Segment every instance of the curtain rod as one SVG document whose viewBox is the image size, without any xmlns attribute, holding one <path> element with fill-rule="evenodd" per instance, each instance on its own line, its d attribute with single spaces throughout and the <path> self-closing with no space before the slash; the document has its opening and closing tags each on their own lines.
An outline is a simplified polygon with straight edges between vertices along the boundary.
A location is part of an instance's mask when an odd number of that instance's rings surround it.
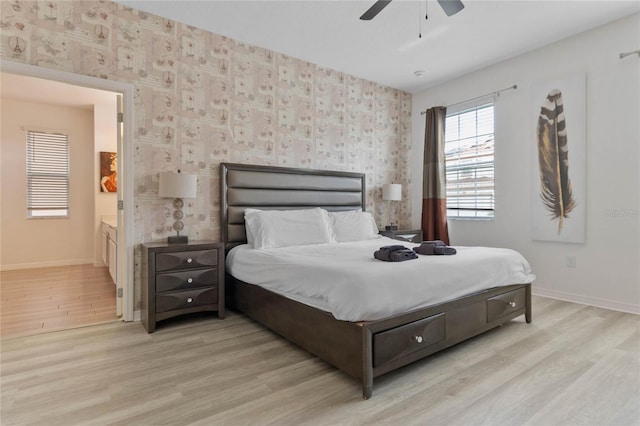
<svg viewBox="0 0 640 426">
<path fill-rule="evenodd" d="M 469 102 L 486 97 L 492 95 L 498 95 L 502 92 L 504 91 L 517 89 L 517 84 L 513 84 L 515 85 L 499 90 L 480 96 L 479 96 L 469 99 L 455 103 L 447 106 L 448 108 L 451 107 L 459 105 L 464 103 Z M 422 115 L 426 114 L 426 111 L 422 111 L 421 114 Z"/>
</svg>

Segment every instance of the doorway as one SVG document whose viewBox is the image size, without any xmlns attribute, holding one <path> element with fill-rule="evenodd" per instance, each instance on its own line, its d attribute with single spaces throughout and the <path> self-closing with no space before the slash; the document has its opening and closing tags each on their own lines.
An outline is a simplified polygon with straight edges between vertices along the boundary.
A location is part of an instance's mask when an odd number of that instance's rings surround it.
<svg viewBox="0 0 640 426">
<path fill-rule="evenodd" d="M 131 242 L 133 214 L 126 206 L 133 206 L 133 189 L 132 162 L 133 154 L 132 143 L 125 143 L 131 140 L 132 128 L 132 107 L 133 89 L 131 85 L 119 83 L 33 66 L 3 61 L 2 72 L 24 77 L 32 77 L 52 83 L 57 82 L 73 86 L 73 90 L 103 91 L 114 99 L 121 98 L 121 115 L 114 111 L 109 114 L 113 118 L 110 125 L 117 129 L 114 133 L 120 141 L 115 150 L 118 157 L 117 171 L 119 184 L 117 194 L 102 194 L 111 197 L 114 207 L 113 216 L 118 242 L 116 279 L 121 289 L 117 294 L 114 290 L 121 313 L 120 319 L 127 321 L 134 321 L 133 300 L 133 246 Z M 63 275 L 75 277 L 84 275 L 86 279 L 100 282 L 103 278 L 110 279 L 109 274 L 92 274 L 88 268 L 83 271 L 82 265 L 58 265 L 54 263 L 41 265 L 50 270 L 50 277 Z M 102 266 L 100 219 L 100 214 L 93 216 L 95 233 L 91 259 L 94 267 Z M 57 96 L 58 103 L 69 98 L 69 87 L 63 96 Z M 59 267 L 64 268 L 70 266 L 69 271 L 63 272 L 54 268 Z M 98 202 L 91 211 L 99 213 Z M 7 179 L 3 179 L 3 186 L 11 183 Z M 47 90 L 40 93 L 44 95 L 54 93 Z M 4 247 L 3 252 L 7 254 L 7 244 L 3 243 Z M 42 103 L 52 102 L 43 98 Z M 100 132 L 96 126 L 95 133 Z M 23 89 L 28 86 L 20 85 Z M 123 118 L 118 122 L 117 117 Z M 95 153 L 96 163 L 98 157 Z M 3 260 L 3 266 L 7 263 Z"/>
</svg>

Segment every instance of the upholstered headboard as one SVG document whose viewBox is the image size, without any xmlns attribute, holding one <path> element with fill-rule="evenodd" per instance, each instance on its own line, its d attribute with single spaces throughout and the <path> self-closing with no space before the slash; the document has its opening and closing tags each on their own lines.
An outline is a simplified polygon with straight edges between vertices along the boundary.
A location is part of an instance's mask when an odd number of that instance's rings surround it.
<svg viewBox="0 0 640 426">
<path fill-rule="evenodd" d="M 365 174 L 359 173 L 291 168 L 255 165 L 220 163 L 221 177 L 221 208 L 220 212 L 221 222 L 221 237 L 227 249 L 246 242 L 244 219 L 244 208 L 253 208 L 265 210 L 272 209 L 284 210 L 320 207 L 330 211 L 365 209 Z"/>
</svg>

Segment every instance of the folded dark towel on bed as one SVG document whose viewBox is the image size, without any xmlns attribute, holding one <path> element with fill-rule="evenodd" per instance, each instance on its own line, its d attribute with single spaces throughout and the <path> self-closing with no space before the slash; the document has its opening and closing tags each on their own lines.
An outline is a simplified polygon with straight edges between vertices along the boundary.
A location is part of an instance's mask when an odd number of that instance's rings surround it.
<svg viewBox="0 0 640 426">
<path fill-rule="evenodd" d="M 385 261 L 391 261 L 390 256 L 392 252 L 400 250 L 406 250 L 407 248 L 402 245 L 389 245 L 381 247 L 374 254 L 374 258 Z"/>
<path fill-rule="evenodd" d="M 374 252 L 374 258 L 384 261 L 391 262 L 399 262 L 414 259 L 418 257 L 415 252 L 401 245 L 392 245 L 388 246 L 383 246 L 378 250 Z"/>
<path fill-rule="evenodd" d="M 414 247 L 413 250 L 417 253 L 423 255 L 453 255 L 457 253 L 455 248 L 448 246 L 440 240 L 433 241 L 425 241 L 419 246 Z"/>
<path fill-rule="evenodd" d="M 390 253 L 390 261 L 395 262 L 399 262 L 418 258 L 418 255 L 410 249 L 406 248 L 408 249 L 397 250 Z"/>
<path fill-rule="evenodd" d="M 398 250 L 404 250 L 408 248 L 403 245 L 390 245 L 381 247 L 380 246 L 380 250 L 384 250 L 390 252 L 392 252 Z"/>
</svg>

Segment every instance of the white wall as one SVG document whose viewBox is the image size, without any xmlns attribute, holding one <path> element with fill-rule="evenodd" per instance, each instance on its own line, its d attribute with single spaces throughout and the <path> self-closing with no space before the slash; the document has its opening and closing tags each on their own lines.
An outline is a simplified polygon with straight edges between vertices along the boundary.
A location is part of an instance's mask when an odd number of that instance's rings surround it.
<svg viewBox="0 0 640 426">
<path fill-rule="evenodd" d="M 510 247 L 519 251 L 529 260 L 537 277 L 533 293 L 619 310 L 640 313 L 640 178 L 638 169 L 640 156 L 640 59 L 637 54 L 620 60 L 619 54 L 640 48 L 640 15 L 637 14 L 553 44 L 414 95 L 413 106 L 412 205 L 420 207 L 424 127 L 424 118 L 419 112 L 436 105 L 448 105 L 517 84 L 518 90 L 504 92 L 495 103 L 496 216 L 494 221 L 450 220 L 449 227 L 452 245 L 478 245 Z M 531 179 L 538 179 L 536 170 L 532 170 L 533 121 L 530 116 L 530 89 L 534 84 L 576 73 L 586 72 L 586 167 L 587 171 L 586 240 L 585 244 L 573 244 L 533 241 L 530 236 Z M 419 227 L 421 211 L 413 208 L 412 224 Z M 576 268 L 566 267 L 566 256 L 576 256 Z"/>
<path fill-rule="evenodd" d="M 94 204 L 93 187 L 96 181 L 93 168 L 94 145 L 93 140 L 93 112 L 87 109 L 71 108 L 2 98 L 1 154 L 1 235 L 2 269 L 9 269 L 89 263 L 93 262 L 94 235 L 93 230 Z M 66 132 L 69 136 L 71 185 L 70 190 L 70 217 L 51 219 L 27 219 L 25 128 Z"/>
</svg>

